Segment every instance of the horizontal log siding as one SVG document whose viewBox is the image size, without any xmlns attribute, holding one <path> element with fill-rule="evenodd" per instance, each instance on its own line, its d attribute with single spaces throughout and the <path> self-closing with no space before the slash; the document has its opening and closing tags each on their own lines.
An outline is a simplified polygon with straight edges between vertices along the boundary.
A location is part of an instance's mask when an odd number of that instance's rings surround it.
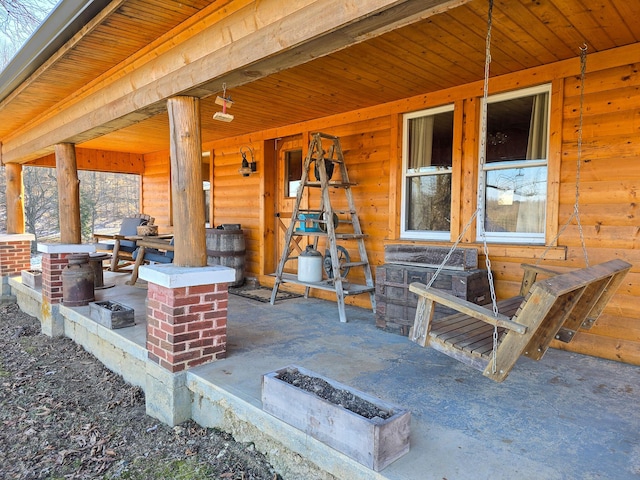
<svg viewBox="0 0 640 480">
<path fill-rule="evenodd" d="M 583 332 L 569 345 L 553 342 L 554 347 L 640 365 L 640 317 L 637 304 L 640 293 L 640 274 L 635 266 L 640 264 L 640 220 L 637 215 L 637 192 L 640 188 L 640 93 L 640 75 L 635 64 L 588 73 L 585 80 L 580 173 L 580 219 L 584 234 L 589 261 L 592 265 L 612 258 L 621 258 L 635 265 L 599 320 L 589 332 Z M 565 81 L 563 123 L 563 134 L 559 224 L 564 225 L 573 210 L 577 165 L 580 104 L 580 77 L 567 77 Z M 571 268 L 581 267 L 585 262 L 581 246 L 579 227 L 572 225 L 559 237 L 559 244 L 568 246 L 567 259 L 562 265 Z"/>
<path fill-rule="evenodd" d="M 213 218 L 212 227 L 224 224 L 240 224 L 244 234 L 246 251 L 245 264 L 245 276 L 254 277 L 258 275 L 261 260 L 260 255 L 260 187 L 264 165 L 261 144 L 239 141 L 223 146 L 213 146 L 213 177 L 212 186 Z M 253 149 L 258 171 L 244 178 L 239 172 L 242 160 L 239 148 L 249 146 Z"/>
<path fill-rule="evenodd" d="M 145 155 L 143 180 L 142 183 L 142 198 L 143 212 L 155 218 L 155 224 L 159 226 L 159 231 L 163 233 L 172 231 L 170 181 L 170 165 L 168 152 Z"/>
<path fill-rule="evenodd" d="M 640 295 L 640 227 L 636 194 L 640 187 L 640 76 L 635 65 L 607 68 L 600 56 L 596 71 L 587 73 L 584 106 L 583 143 L 580 194 L 580 213 L 591 265 L 613 258 L 621 258 L 635 265 L 593 329 L 582 333 L 570 344 L 553 343 L 552 347 L 640 365 L 640 317 L 637 306 Z M 352 112 L 253 134 L 250 138 L 236 138 L 206 146 L 214 151 L 213 182 L 214 224 L 241 223 L 247 239 L 247 275 L 260 277 L 263 283 L 273 282 L 270 277 L 260 276 L 262 259 L 260 255 L 260 195 L 267 189 L 263 184 L 261 141 L 307 132 L 321 131 L 340 136 L 350 178 L 359 185 L 352 189 L 366 238 L 366 245 L 372 267 L 384 263 L 384 244 L 402 242 L 396 236 L 389 212 L 400 212 L 400 195 L 389 186 L 399 175 L 401 130 L 397 124 L 404 112 L 465 100 L 481 94 L 478 83 L 474 83 L 465 88 L 460 87 L 395 103 L 387 108 L 381 107 Z M 496 78 L 492 88 L 507 90 L 527 87 L 531 78 L 538 84 L 553 81 L 557 75 L 566 75 L 563 79 L 560 184 L 557 211 L 558 228 L 562 227 L 574 208 L 580 78 L 566 68 L 558 69 L 548 68 Z M 535 263 L 545 247 L 490 245 L 489 250 L 499 299 L 517 294 L 522 276 L 521 263 Z M 572 224 L 560 236 L 557 247 L 548 252 L 542 264 L 563 271 L 585 266 L 578 228 Z M 163 184 L 160 164 L 147 162 L 145 172 L 153 173 L 152 179 L 145 178 L 145 211 L 157 217 L 162 216 L 153 197 L 163 190 L 155 185 Z M 245 178 L 238 175 L 241 160 L 239 148 L 250 143 L 256 151 L 258 173 Z M 368 307 L 368 296 L 347 297 L 348 303 Z M 343 198 L 335 193 L 335 209 L 344 208 Z M 329 300 L 336 299 L 330 292 L 311 292 Z M 350 281 L 362 280 L 358 271 L 349 274 Z M 355 244 L 344 242 L 345 247 L 355 251 Z M 465 244 L 481 249 L 477 243 Z M 476 135 L 475 130 L 464 135 Z"/>
<path fill-rule="evenodd" d="M 143 155 L 130 153 L 101 150 L 96 150 L 76 147 L 75 151 L 78 170 L 85 170 L 116 173 L 131 174 L 143 174 L 144 170 L 144 164 Z M 30 166 L 41 166 L 55 168 L 55 155 L 51 154 L 29 163 Z"/>
</svg>

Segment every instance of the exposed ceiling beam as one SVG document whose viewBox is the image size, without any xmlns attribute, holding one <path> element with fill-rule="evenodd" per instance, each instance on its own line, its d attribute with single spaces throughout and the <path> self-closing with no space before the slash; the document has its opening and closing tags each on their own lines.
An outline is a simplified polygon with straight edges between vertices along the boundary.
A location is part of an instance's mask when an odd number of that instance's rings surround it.
<svg viewBox="0 0 640 480">
<path fill-rule="evenodd" d="M 52 152 L 55 144 L 62 142 L 80 143 L 137 123 L 166 110 L 166 99 L 176 95 L 191 95 L 203 98 L 221 91 L 222 81 L 230 88 L 245 84 L 279 71 L 293 67 L 358 43 L 465 3 L 470 0 L 361 0 L 347 4 L 342 0 L 317 0 L 288 14 L 282 9 L 275 9 L 280 0 L 266 0 L 240 10 L 159 56 L 151 54 L 146 64 L 74 104 L 54 113 L 38 124 L 12 138 L 7 138 L 2 146 L 2 161 L 23 163 Z M 206 52 L 192 61 L 184 58 L 204 48 Z M 272 9 L 269 16 L 260 15 L 260 9 Z M 273 12 L 282 11 L 282 16 L 274 18 Z M 239 25 L 247 30 L 238 35 Z M 226 39 L 230 32 L 235 36 Z"/>
</svg>

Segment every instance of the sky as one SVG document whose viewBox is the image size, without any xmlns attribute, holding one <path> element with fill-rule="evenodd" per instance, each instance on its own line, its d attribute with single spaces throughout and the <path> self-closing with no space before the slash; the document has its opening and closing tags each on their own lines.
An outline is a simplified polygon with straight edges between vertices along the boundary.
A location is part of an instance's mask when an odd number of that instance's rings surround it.
<svg viewBox="0 0 640 480">
<path fill-rule="evenodd" d="M 23 44 L 52 10 L 58 2 L 58 0 L 0 0 L 0 68 L 4 68 Z"/>
</svg>

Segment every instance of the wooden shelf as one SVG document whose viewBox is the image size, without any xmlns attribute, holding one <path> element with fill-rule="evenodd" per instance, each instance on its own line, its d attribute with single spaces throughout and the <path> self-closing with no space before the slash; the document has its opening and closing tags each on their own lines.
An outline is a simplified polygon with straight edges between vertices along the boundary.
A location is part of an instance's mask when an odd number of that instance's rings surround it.
<svg viewBox="0 0 640 480">
<path fill-rule="evenodd" d="M 326 237 L 329 235 L 325 232 L 319 231 L 312 231 L 294 230 L 293 235 L 309 236 Z M 347 233 L 336 233 L 334 238 L 344 240 L 365 238 L 366 236 L 365 234 Z"/>
<path fill-rule="evenodd" d="M 332 280 L 324 280 L 320 282 L 307 282 L 299 281 L 295 274 L 282 273 L 282 282 L 300 285 L 321 290 L 335 292 L 336 290 Z M 370 287 L 360 284 L 354 284 L 344 280 L 342 284 L 344 295 L 356 295 L 374 291 L 376 287 Z M 275 273 L 270 276 L 276 276 Z"/>
<path fill-rule="evenodd" d="M 352 186 L 356 186 L 357 184 L 358 183 L 346 182 L 328 182 L 326 187 L 337 188 L 349 188 Z M 322 186 L 321 182 L 317 181 L 313 182 L 307 182 L 303 185 L 307 187 L 321 188 Z"/>
</svg>

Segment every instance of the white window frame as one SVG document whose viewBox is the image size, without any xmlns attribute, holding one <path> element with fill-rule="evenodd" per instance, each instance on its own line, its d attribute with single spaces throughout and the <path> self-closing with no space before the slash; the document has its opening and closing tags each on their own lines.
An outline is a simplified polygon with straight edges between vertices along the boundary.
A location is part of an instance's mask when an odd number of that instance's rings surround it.
<svg viewBox="0 0 640 480">
<path fill-rule="evenodd" d="M 423 172 L 408 172 L 409 128 L 409 121 L 412 119 L 454 111 L 454 104 L 449 104 L 442 106 L 403 114 L 402 158 L 402 174 L 401 207 L 400 238 L 405 239 L 449 241 L 451 236 L 450 231 L 410 230 L 407 229 L 408 201 L 407 183 L 409 178 L 430 175 L 444 174 L 448 173 L 453 175 L 453 168 L 449 171 L 421 173 Z M 452 192 L 452 197 L 455 195 L 460 195 L 460 192 Z M 454 123 L 454 129 L 457 128 Z"/>
<path fill-rule="evenodd" d="M 547 170 L 547 200 L 545 200 L 545 216 L 548 211 L 549 173 L 549 152 L 550 136 L 552 89 L 551 83 L 490 96 L 487 100 L 487 104 L 496 103 L 512 99 L 535 95 L 547 92 L 549 105 L 547 123 L 547 136 L 546 159 L 541 159 L 503 162 L 494 162 L 487 164 L 482 169 L 480 149 L 478 157 L 478 181 L 483 182 L 482 186 L 478 184 L 478 194 L 477 198 L 478 206 L 482 206 L 478 213 L 476 221 L 477 233 L 477 241 L 483 241 L 482 234 L 485 217 L 485 210 L 486 206 L 482 194 L 486 194 L 487 185 L 486 178 L 486 172 L 501 169 L 508 165 L 509 169 L 545 166 Z M 529 244 L 544 245 L 546 231 L 538 233 L 496 232 L 485 232 L 486 241 L 498 243 Z M 480 139 L 482 135 L 482 125 L 480 125 Z"/>
</svg>

